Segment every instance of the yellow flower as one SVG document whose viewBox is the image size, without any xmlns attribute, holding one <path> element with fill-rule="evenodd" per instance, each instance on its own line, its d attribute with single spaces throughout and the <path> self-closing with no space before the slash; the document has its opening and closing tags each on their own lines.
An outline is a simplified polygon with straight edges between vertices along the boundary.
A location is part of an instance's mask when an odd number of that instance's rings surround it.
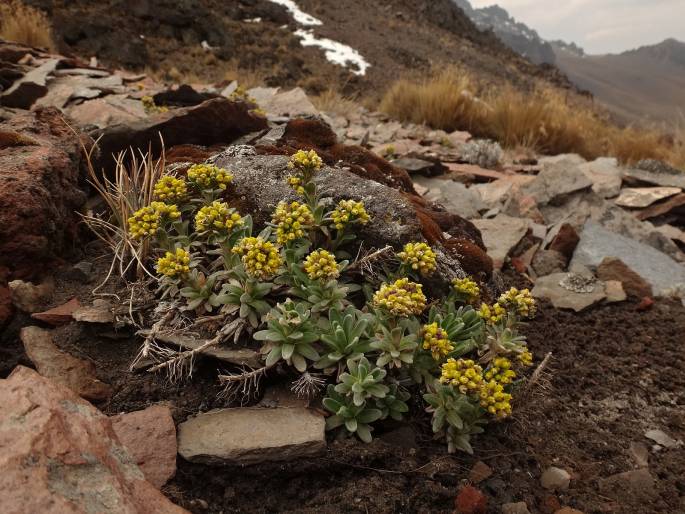
<svg viewBox="0 0 685 514">
<path fill-rule="evenodd" d="M 303 195 L 305 191 L 303 184 L 303 179 L 298 176 L 288 176 L 288 183 L 294 191 L 300 195 Z"/>
<path fill-rule="evenodd" d="M 498 323 L 505 317 L 506 311 L 501 305 L 497 303 L 490 306 L 486 303 L 482 303 L 480 308 L 478 312 L 479 316 L 488 324 L 493 325 Z"/>
<path fill-rule="evenodd" d="M 305 151 L 307 150 L 299 150 L 294 154 L 292 155 L 288 164 L 288 168 L 294 170 L 299 170 L 305 177 L 309 177 L 314 173 L 320 170 L 323 165 L 323 161 L 317 153 L 313 150 Z"/>
<path fill-rule="evenodd" d="M 331 218 L 337 230 L 343 230 L 348 223 L 356 223 L 364 225 L 368 223 L 370 219 L 363 202 L 356 202 L 352 200 L 342 200 L 331 214 Z"/>
<path fill-rule="evenodd" d="M 435 322 L 423 326 L 423 349 L 430 350 L 433 358 L 438 361 L 452 351 L 454 347 L 448 337 L 447 333 Z"/>
<path fill-rule="evenodd" d="M 304 264 L 304 268 L 308 275 L 313 280 L 321 279 L 326 280 L 336 279 L 339 275 L 339 269 L 334 256 L 329 252 L 321 248 L 310 253 L 306 258 Z"/>
<path fill-rule="evenodd" d="M 435 254 L 429 245 L 425 243 L 407 243 L 398 255 L 403 263 L 411 267 L 414 271 L 419 271 L 421 275 L 426 276 L 431 274 L 436 268 L 436 259 Z"/>
<path fill-rule="evenodd" d="M 460 279 L 455 279 L 451 282 L 453 287 L 460 297 L 464 298 L 467 303 L 474 303 L 480 298 L 480 291 L 479 287 L 475 281 L 468 277 Z"/>
<path fill-rule="evenodd" d="M 283 245 L 291 241 L 304 237 L 306 229 L 315 223 L 311 210 L 307 205 L 295 201 L 289 204 L 285 202 L 279 202 L 272 216 L 272 222 L 277 228 L 276 230 L 277 242 Z"/>
<path fill-rule="evenodd" d="M 517 359 L 522 365 L 527 367 L 532 365 L 533 358 L 533 354 L 528 350 L 525 350 L 517 355 Z"/>
<path fill-rule="evenodd" d="M 164 221 L 178 219 L 181 215 L 176 205 L 171 205 L 155 201 L 149 205 L 138 210 L 127 220 L 130 234 L 133 239 L 141 239 L 149 236 L 153 236 L 160 227 Z"/>
<path fill-rule="evenodd" d="M 206 205 L 199 209 L 195 217 L 195 227 L 198 232 L 212 231 L 217 232 L 231 231 L 234 228 L 243 224 L 243 219 L 235 210 L 229 207 L 227 203 L 218 201 L 214 201 L 210 205 Z"/>
<path fill-rule="evenodd" d="M 205 164 L 195 164 L 189 168 L 187 173 L 188 179 L 205 189 L 220 189 L 225 190 L 227 185 L 231 183 L 233 179 L 233 175 L 226 170 L 213 165 Z"/>
<path fill-rule="evenodd" d="M 187 196 L 187 185 L 184 179 L 168 175 L 160 178 L 154 186 L 154 195 L 157 199 L 174 203 L 181 201 Z"/>
<path fill-rule="evenodd" d="M 168 111 L 168 108 L 164 106 L 157 106 L 152 96 L 144 96 L 140 99 L 146 114 L 150 114 L 163 113 Z"/>
<path fill-rule="evenodd" d="M 483 382 L 482 372 L 482 368 L 471 359 L 458 359 L 450 358 L 441 366 L 441 373 L 440 382 L 444 384 L 449 384 L 457 387 L 462 394 L 476 393 L 479 392 Z"/>
<path fill-rule="evenodd" d="M 524 318 L 530 318 L 534 316 L 536 311 L 535 301 L 528 289 L 524 289 L 520 291 L 516 288 L 512 287 L 510 290 L 500 296 L 498 300 L 498 304 Z"/>
<path fill-rule="evenodd" d="M 175 253 L 170 252 L 166 252 L 164 257 L 159 258 L 157 262 L 157 272 L 171 278 L 176 278 L 184 275 L 190 271 L 189 265 L 190 261 L 190 255 L 184 248 L 177 248 Z"/>
<path fill-rule="evenodd" d="M 276 274 L 282 263 L 282 259 L 277 247 L 270 242 L 266 241 L 259 237 L 245 237 L 238 241 L 232 252 L 240 256 L 246 272 L 253 277 L 262 280 L 266 280 L 272 277 Z"/>
<path fill-rule="evenodd" d="M 419 315 L 426 308 L 426 298 L 422 291 L 422 285 L 410 281 L 406 278 L 396 280 L 393 284 L 384 283 L 374 295 L 373 300 L 374 305 L 384 309 L 394 315 L 399 316 Z"/>
<path fill-rule="evenodd" d="M 512 395 L 504 392 L 504 389 L 502 385 L 493 380 L 483 384 L 479 394 L 480 398 L 480 405 L 490 413 L 498 418 L 502 419 L 510 415 L 512 411 L 511 403 Z"/>
<path fill-rule="evenodd" d="M 516 373 L 511 368 L 511 361 L 504 357 L 494 359 L 490 367 L 486 372 L 484 376 L 486 380 L 491 381 L 493 380 L 502 385 L 506 385 L 512 382 L 512 380 L 516 377 Z"/>
</svg>

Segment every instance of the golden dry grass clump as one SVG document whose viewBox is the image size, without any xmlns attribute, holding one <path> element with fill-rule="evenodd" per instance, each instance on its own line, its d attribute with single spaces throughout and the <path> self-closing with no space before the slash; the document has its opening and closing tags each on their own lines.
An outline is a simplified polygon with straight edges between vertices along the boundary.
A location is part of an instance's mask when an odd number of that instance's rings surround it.
<svg viewBox="0 0 685 514">
<path fill-rule="evenodd" d="M 47 17 L 42 11 L 26 5 L 17 0 L 4 0 L 0 5 L 0 39 L 19 43 L 34 47 L 43 48 L 53 52 L 56 48 L 53 38 L 51 25 Z"/>
<path fill-rule="evenodd" d="M 381 102 L 380 109 L 398 120 L 427 125 L 444 130 L 467 130 L 476 136 L 494 139 L 509 148 L 529 148 L 545 154 L 577 153 L 588 159 L 609 155 L 617 157 L 621 162 L 630 163 L 647 158 L 663 159 L 677 166 L 685 166 L 685 131 L 677 130 L 669 137 L 655 129 L 630 127 L 622 128 L 613 123 L 590 102 L 578 96 L 545 86 L 527 93 L 510 88 L 484 88 L 467 71 L 451 68 L 436 72 L 422 81 L 398 80 L 387 92 Z"/>
</svg>

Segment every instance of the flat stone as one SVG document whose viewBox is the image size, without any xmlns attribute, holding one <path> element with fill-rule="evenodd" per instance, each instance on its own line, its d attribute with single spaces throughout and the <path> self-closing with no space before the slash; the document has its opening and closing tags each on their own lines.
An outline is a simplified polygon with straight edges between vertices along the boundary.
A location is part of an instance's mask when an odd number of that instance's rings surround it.
<svg viewBox="0 0 685 514">
<path fill-rule="evenodd" d="M 597 275 L 600 280 L 605 281 L 618 281 L 621 285 L 626 294 L 634 297 L 641 298 L 652 296 L 652 288 L 640 275 L 628 267 L 624 262 L 617 258 L 609 257 L 605 257 L 597 268 Z"/>
<path fill-rule="evenodd" d="M 604 282 L 605 286 L 606 300 L 605 298 L 606 303 L 616 303 L 624 301 L 627 299 L 627 295 L 624 290 L 623 285 L 620 281 L 614 280 L 609 280 Z"/>
<path fill-rule="evenodd" d="M 38 312 L 44 304 L 48 302 L 52 296 L 55 287 L 53 279 L 49 279 L 37 285 L 20 280 L 11 281 L 8 285 L 11 293 L 12 303 L 20 310 L 29 313 Z"/>
<path fill-rule="evenodd" d="M 618 474 L 599 480 L 599 490 L 601 494 L 613 499 L 626 499 L 626 496 L 640 500 L 649 500 L 657 497 L 658 493 L 655 488 L 656 484 L 654 478 L 646 467 Z"/>
<path fill-rule="evenodd" d="M 616 204 L 623 207 L 638 208 L 642 208 L 647 207 L 658 201 L 675 195 L 682 192 L 681 188 L 674 187 L 650 187 L 648 188 L 625 188 L 621 191 L 619 196 L 614 200 Z"/>
<path fill-rule="evenodd" d="M 557 467 L 551 466 L 544 471 L 541 477 L 541 485 L 546 489 L 556 491 L 564 491 L 568 489 L 570 484 L 571 476 L 566 470 Z"/>
<path fill-rule="evenodd" d="M 578 169 L 585 174 L 588 179 L 592 182 L 592 190 L 603 198 L 612 198 L 618 195 L 621 190 L 623 170 L 618 164 L 617 159 L 603 157 L 591 162 L 583 163 L 578 165 Z"/>
<path fill-rule="evenodd" d="M 56 68 L 60 59 L 50 59 L 28 72 L 5 91 L 0 93 L 0 104 L 12 108 L 28 109 L 40 98 L 48 93 L 48 88 L 47 86 L 48 78 Z"/>
<path fill-rule="evenodd" d="M 577 191 L 590 188 L 593 184 L 591 180 L 576 166 L 570 165 L 565 161 L 556 164 L 543 166 L 541 171 L 534 180 L 521 189 L 524 194 L 533 196 L 539 204 L 556 203 L 563 197 Z"/>
<path fill-rule="evenodd" d="M 554 274 L 538 278 L 531 293 L 534 297 L 548 299 L 556 308 L 569 309 L 579 312 L 603 300 L 606 295 L 603 283 L 599 282 L 584 282 L 584 277 L 575 273 L 554 273 Z M 582 287 L 575 287 L 575 283 L 583 279 Z"/>
<path fill-rule="evenodd" d="M 102 98 L 97 98 L 77 104 L 69 105 L 65 110 L 71 119 L 75 120 L 78 125 L 83 127 L 92 126 L 103 129 L 111 125 L 131 123 L 139 121 L 147 117 L 142 102 L 136 99 L 132 99 L 127 95 L 121 94 L 119 95 L 108 95 Z"/>
<path fill-rule="evenodd" d="M 581 234 L 581 239 L 574 253 L 571 266 L 578 265 L 597 267 L 605 257 L 614 257 L 619 259 L 648 283 L 652 288 L 654 295 L 660 295 L 681 283 L 685 283 L 685 267 L 663 253 L 651 247 L 624 236 L 611 232 L 593 221 L 587 221 Z"/>
<path fill-rule="evenodd" d="M 435 170 L 436 163 L 427 160 L 410 157 L 404 157 L 392 160 L 390 163 L 406 171 L 411 174 L 414 173 L 428 173 Z"/>
<path fill-rule="evenodd" d="M 259 353 L 252 349 L 220 345 L 207 348 L 201 354 L 210 356 L 219 360 L 240 366 L 247 366 L 257 368 L 262 366 L 262 362 Z M 172 334 L 159 334 L 155 336 L 156 340 L 167 344 L 174 345 L 186 350 L 192 350 L 197 348 L 207 341 L 187 336 Z M 138 333 L 143 336 L 147 335 L 148 331 L 144 330 Z"/>
<path fill-rule="evenodd" d="M 488 465 L 481 461 L 477 461 L 472 468 L 469 474 L 469 478 L 473 483 L 477 484 L 483 481 L 492 476 L 493 472 L 491 468 Z"/>
<path fill-rule="evenodd" d="M 144 475 L 115 435 L 110 419 L 69 389 L 43 377 L 29 368 L 18 366 L 6 380 L 0 380 L 0 458 L 0 504 L 4 513 L 79 514 L 94 513 L 139 514 L 188 514 L 186 510 L 175 505 L 145 479 Z"/>
<path fill-rule="evenodd" d="M 641 169 L 633 168 L 625 170 L 624 176 L 627 178 L 660 186 L 671 187 L 677 187 L 685 190 L 685 174 L 681 171 L 671 168 L 662 167 L 664 168 L 660 171 L 652 171 Z"/>
<path fill-rule="evenodd" d="M 306 115 L 318 115 L 319 112 L 309 99 L 303 89 L 298 87 L 291 90 L 274 94 L 267 97 L 266 95 L 261 99 L 253 95 L 259 106 L 270 115 L 295 117 Z M 251 93 L 252 89 L 247 93 Z"/>
<path fill-rule="evenodd" d="M 521 240 L 527 232 L 529 228 L 529 221 L 525 219 L 515 218 L 502 214 L 490 219 L 481 219 L 471 220 L 474 224 L 481 232 L 488 254 L 493 260 L 493 264 L 496 269 L 500 269 L 511 251 Z"/>
<path fill-rule="evenodd" d="M 672 438 L 661 430 L 656 429 L 652 429 L 645 432 L 645 437 L 653 441 L 662 446 L 671 449 L 680 446 L 682 443 Z"/>
<path fill-rule="evenodd" d="M 517 502 L 515 503 L 506 503 L 501 506 L 501 510 L 502 514 L 531 514 L 527 506 L 526 502 Z"/>
<path fill-rule="evenodd" d="M 584 512 L 570 507 L 564 507 L 560 509 L 555 511 L 554 514 L 584 514 Z"/>
<path fill-rule="evenodd" d="M 178 425 L 178 452 L 186 460 L 211 464 L 253 464 L 268 461 L 288 461 L 296 458 L 314 456 L 323 453 L 326 447 L 324 418 L 313 411 L 301 408 L 241 408 L 237 409 L 220 409 L 200 414 Z"/>
<path fill-rule="evenodd" d="M 637 467 L 648 467 L 649 463 L 649 450 L 645 444 L 637 442 L 631 442 L 630 444 L 629 451 L 630 455 L 635 463 Z"/>
<path fill-rule="evenodd" d="M 562 272 L 566 269 L 567 260 L 565 256 L 559 252 L 554 250 L 546 250 L 542 249 L 537 251 L 534 256 L 531 263 L 532 266 L 538 276 L 545 276 Z"/>
<path fill-rule="evenodd" d="M 679 228 L 669 224 L 664 224 L 666 225 L 661 225 L 655 228 L 658 232 L 672 240 L 681 242 L 685 244 L 685 231 Z"/>
<path fill-rule="evenodd" d="M 83 398 L 90 400 L 104 400 L 111 396 L 112 390 L 110 386 L 100 381 L 95 374 L 95 366 L 92 362 L 77 358 L 59 349 L 53 341 L 51 331 L 32 326 L 21 328 L 20 336 L 27 355 L 41 375 L 52 380 L 56 383 L 67 387 Z"/>
<path fill-rule="evenodd" d="M 437 178 L 416 177 L 416 182 L 430 190 L 424 196 L 429 200 L 441 204 L 450 212 L 466 218 L 475 218 L 480 217 L 480 211 L 486 210 L 485 206 L 482 202 L 478 194 L 459 182 Z"/>
<path fill-rule="evenodd" d="M 69 323 L 73 320 L 72 315 L 74 311 L 78 309 L 80 305 L 77 298 L 74 298 L 66 303 L 43 312 L 35 313 L 31 315 L 32 318 L 49 324 L 53 326 L 57 326 Z"/>
<path fill-rule="evenodd" d="M 119 440 L 133 458 L 143 473 L 146 480 L 159 489 L 175 475 L 177 449 L 176 430 L 169 406 L 154 405 L 143 410 L 125 413 L 111 417 L 112 426 Z"/>
<path fill-rule="evenodd" d="M 508 198 L 512 191 L 517 189 L 535 180 L 535 176 L 523 175 L 512 175 L 486 183 L 475 184 L 470 188 L 479 193 L 483 202 L 489 209 L 503 204 Z"/>
<path fill-rule="evenodd" d="M 479 180 L 476 181 L 503 179 L 509 175 L 501 172 L 480 167 L 480 166 L 472 164 L 444 163 L 450 172 L 461 175 L 472 176 Z"/>
<path fill-rule="evenodd" d="M 96 299 L 91 306 L 83 306 L 75 310 L 72 314 L 74 321 L 89 323 L 104 324 L 113 323 L 115 319 L 112 309 L 111 303 L 102 299 Z"/>
<path fill-rule="evenodd" d="M 681 193 L 671 197 L 665 201 L 646 208 L 636 213 L 636 217 L 640 220 L 645 220 L 668 214 L 677 209 L 685 205 L 685 193 Z"/>
</svg>

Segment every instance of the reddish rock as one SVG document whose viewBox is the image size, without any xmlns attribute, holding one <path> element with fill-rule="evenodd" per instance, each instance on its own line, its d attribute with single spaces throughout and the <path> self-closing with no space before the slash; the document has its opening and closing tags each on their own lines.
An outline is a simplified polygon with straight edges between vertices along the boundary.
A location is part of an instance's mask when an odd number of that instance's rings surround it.
<svg viewBox="0 0 685 514">
<path fill-rule="evenodd" d="M 43 312 L 35 313 L 31 315 L 32 318 L 54 326 L 64 325 L 72 321 L 72 315 L 80 306 L 77 298 L 74 298 L 66 303 Z"/>
<path fill-rule="evenodd" d="M 15 277 L 30 278 L 42 273 L 50 262 L 71 252 L 77 237 L 78 208 L 85 202 L 86 196 L 78 187 L 82 160 L 78 137 L 66 123 L 59 110 L 52 108 L 40 108 L 33 111 L 23 112 L 0 124 L 0 134 L 12 133 L 17 135 L 10 145 L 0 145 L 0 263 L 10 269 Z"/>
<path fill-rule="evenodd" d="M 545 514 L 554 514 L 562 507 L 557 497 L 553 495 L 546 495 L 542 501 L 541 506 L 541 511 Z"/>
<path fill-rule="evenodd" d="M 185 510 L 173 504 L 144 478 L 143 474 L 117 439 L 109 419 L 67 388 L 56 384 L 27 368 L 19 366 L 6 380 L 0 380 L 0 449 L 0 504 L 4 513 L 83 514 L 89 512 L 108 512 L 121 514 L 185 514 Z"/>
<path fill-rule="evenodd" d="M 597 275 L 600 280 L 605 281 L 614 280 L 619 281 L 623 284 L 623 288 L 627 295 L 638 298 L 652 297 L 652 288 L 640 275 L 627 266 L 624 262 L 617 258 L 610 257 L 606 257 L 599 265 L 597 269 Z"/>
<path fill-rule="evenodd" d="M 94 364 L 89 361 L 77 358 L 59 349 L 52 340 L 51 331 L 32 326 L 21 328 L 20 336 L 27 355 L 34 364 L 41 375 L 53 380 L 58 384 L 68 387 L 78 395 L 90 400 L 102 400 L 108 398 L 112 392 L 111 387 L 96 378 Z"/>
<path fill-rule="evenodd" d="M 548 249 L 561 253 L 566 258 L 566 262 L 569 262 L 580 239 L 579 235 L 573 226 L 565 222 L 560 228 L 556 235 L 551 242 Z"/>
<path fill-rule="evenodd" d="M 176 460 L 177 450 L 176 429 L 169 407 L 156 405 L 143 410 L 123 414 L 111 417 L 112 425 L 117 437 L 130 454 L 145 476 L 146 480 L 159 489 L 176 473 Z"/>
<path fill-rule="evenodd" d="M 637 305 L 636 310 L 639 311 L 646 311 L 652 308 L 655 303 L 654 299 L 648 296 L 647 296 L 643 298 L 642 298 L 639 304 Z"/>
<path fill-rule="evenodd" d="M 477 484 L 490 477 L 493 473 L 492 469 L 488 465 L 481 461 L 479 461 L 474 464 L 469 474 L 469 478 L 472 482 Z"/>
<path fill-rule="evenodd" d="M 480 490 L 472 486 L 469 485 L 461 487 L 460 489 L 455 502 L 456 510 L 458 514 L 484 514 L 487 510 L 487 498 Z"/>
<path fill-rule="evenodd" d="M 585 514 L 581 511 L 568 507 L 564 507 L 560 509 L 555 511 L 554 514 Z"/>
<path fill-rule="evenodd" d="M 8 284 L 10 291 L 13 305 L 23 312 L 32 313 L 39 311 L 43 305 L 49 302 L 54 291 L 54 281 L 50 278 L 38 284 L 17 280 L 12 281 Z"/>
</svg>

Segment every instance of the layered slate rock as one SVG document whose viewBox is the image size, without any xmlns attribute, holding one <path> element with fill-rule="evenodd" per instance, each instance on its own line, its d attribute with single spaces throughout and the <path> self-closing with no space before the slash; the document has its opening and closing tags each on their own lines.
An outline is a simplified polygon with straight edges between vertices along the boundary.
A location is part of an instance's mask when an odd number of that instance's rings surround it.
<svg viewBox="0 0 685 514">
<path fill-rule="evenodd" d="M 288 461 L 295 458 L 315 456 L 323 452 L 326 446 L 324 418 L 313 411 L 303 408 L 240 408 L 238 409 L 219 409 L 197 415 L 178 426 L 178 452 L 186 460 L 211 464 L 251 464 L 269 461 Z"/>
<path fill-rule="evenodd" d="M 145 479 L 142 472 L 116 437 L 109 419 L 66 387 L 59 386 L 26 367 L 17 367 L 6 380 L 0 380 L 0 480 L 0 503 L 3 512 L 54 514 L 115 513 L 120 514 L 188 514 L 185 510 L 173 504 Z"/>
</svg>

